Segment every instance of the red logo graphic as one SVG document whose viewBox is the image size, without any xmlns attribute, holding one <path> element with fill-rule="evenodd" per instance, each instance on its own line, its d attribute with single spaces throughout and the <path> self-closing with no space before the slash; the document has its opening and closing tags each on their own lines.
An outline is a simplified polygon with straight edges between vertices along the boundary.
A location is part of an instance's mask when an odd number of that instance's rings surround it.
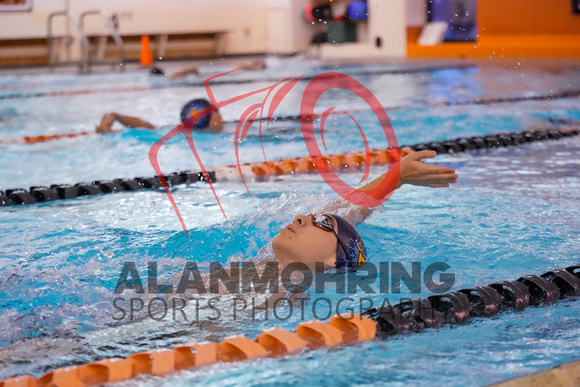
<svg viewBox="0 0 580 387">
<path fill-rule="evenodd" d="M 399 162 L 398 145 L 394 131 L 385 110 L 375 96 L 363 85 L 348 75 L 336 72 L 326 72 L 315 77 L 308 83 L 302 96 L 300 108 L 300 122 L 303 135 L 310 157 L 318 172 L 330 187 L 347 201 L 359 206 L 370 208 L 383 204 L 395 190 L 399 175 Z M 332 89 L 343 89 L 358 95 L 371 108 L 383 129 L 388 146 L 391 150 L 388 169 L 384 179 L 374 188 L 367 190 L 356 189 L 344 182 L 326 162 L 317 143 L 314 126 L 314 118 L 320 118 L 319 132 L 323 147 L 326 151 L 324 124 L 336 107 L 329 108 L 321 115 L 314 113 L 314 109 L 319 98 L 327 91 Z M 207 170 L 196 149 L 193 139 L 193 123 L 223 107 L 260 93 L 266 93 L 263 101 L 248 107 L 240 116 L 234 135 L 235 155 L 238 169 L 247 191 L 252 196 L 243 175 L 239 156 L 239 143 L 243 141 L 254 122 L 258 121 L 259 134 L 264 161 L 268 162 L 262 139 L 262 122 L 266 122 L 266 128 L 279 105 L 302 77 L 284 79 L 268 87 L 249 92 L 245 94 L 219 102 L 214 96 L 209 84 L 211 80 L 227 75 L 237 70 L 213 76 L 204 81 L 206 92 L 212 105 L 181 123 L 166 134 L 152 146 L 149 152 L 150 161 L 163 186 L 184 230 L 187 235 L 187 229 L 167 183 L 159 166 L 158 157 L 159 150 L 169 140 L 179 135 L 184 135 L 191 150 L 203 174 L 211 189 L 224 216 L 226 216 L 214 186 L 209 177 Z M 347 111 L 341 111 L 340 114 L 348 114 L 357 126 L 365 146 L 365 168 L 361 183 L 368 177 L 371 157 L 369 144 L 363 130 L 353 116 Z M 268 107 L 267 102 L 271 94 L 274 94 Z M 271 177 L 273 172 L 268 171 Z"/>
</svg>

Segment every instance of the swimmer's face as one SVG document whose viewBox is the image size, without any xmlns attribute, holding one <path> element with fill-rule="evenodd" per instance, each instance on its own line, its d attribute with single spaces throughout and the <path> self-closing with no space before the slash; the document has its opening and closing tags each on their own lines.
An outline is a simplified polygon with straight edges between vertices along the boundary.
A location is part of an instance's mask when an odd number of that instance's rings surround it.
<svg viewBox="0 0 580 387">
<path fill-rule="evenodd" d="M 306 264 L 314 271 L 315 262 L 323 262 L 330 266 L 334 266 L 336 261 L 337 241 L 335 234 L 331 232 L 326 231 L 314 226 L 312 218 L 304 215 L 297 215 L 292 223 L 282 229 L 272 240 L 272 246 L 276 257 L 281 264 L 288 264 L 292 262 L 301 262 Z M 336 232 L 336 224 L 334 226 Z"/>
<path fill-rule="evenodd" d="M 201 128 L 205 131 L 214 132 L 218 132 L 222 130 L 223 128 L 223 122 L 220 113 L 217 111 L 213 111 L 215 112 L 210 113 L 210 119 L 207 127 Z M 195 113 L 190 114 L 193 116 Z"/>
<path fill-rule="evenodd" d="M 223 122 L 220 113 L 217 111 L 215 111 L 211 113 L 210 120 L 208 128 L 212 131 L 218 131 L 222 130 L 223 126 Z"/>
</svg>

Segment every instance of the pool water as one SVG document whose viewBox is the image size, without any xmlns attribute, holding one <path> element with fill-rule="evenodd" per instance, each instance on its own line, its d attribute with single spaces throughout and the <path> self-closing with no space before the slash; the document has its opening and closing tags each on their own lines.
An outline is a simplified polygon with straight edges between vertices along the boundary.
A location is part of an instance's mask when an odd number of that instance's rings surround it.
<svg viewBox="0 0 580 387">
<path fill-rule="evenodd" d="M 137 312 L 137 321 L 119 320 L 113 293 L 124 263 L 133 261 L 145 283 L 148 262 L 158 262 L 159 282 L 176 280 L 187 261 L 196 261 L 204 269 L 210 263 L 253 258 L 294 215 L 314 212 L 338 197 L 319 175 L 284 176 L 270 182 L 247 181 L 253 199 L 239 181 L 217 183 L 215 187 L 228 219 L 223 216 L 207 183 L 176 187 L 172 190 L 190 234 L 186 237 L 164 192 L 153 190 L 115 194 L 0 209 L 0 379 L 22 374 L 40 376 L 53 368 L 191 342 L 218 341 L 231 334 L 244 334 L 251 338 L 272 325 L 291 330 L 303 319 L 329 319 L 326 303 L 308 304 L 302 315 L 285 307 L 278 310 L 285 317 L 233 315 L 230 298 L 222 295 L 223 314 L 217 322 L 209 320 L 211 310 L 202 309 L 196 322 L 193 304 L 188 304 L 186 320 L 179 314 L 157 321 Z M 369 250 L 369 262 L 400 262 L 410 271 L 412 263 L 447 262 L 455 276 L 453 290 L 546 271 L 580 263 L 580 197 L 579 137 L 510 147 L 439 156 L 433 162 L 457 169 L 460 181 L 448 190 L 404 186 L 357 228 Z M 569 299 L 550 306 L 473 321 L 470 325 L 448 327 L 342 347 L 235 364 L 219 364 L 160 377 L 141 376 L 126 385 L 288 385 L 306 382 L 313 385 L 387 384 L 392 385 L 487 385 L 580 358 L 580 303 Z M 0 189 L 155 175 L 147 155 L 152 145 L 176 123 L 183 102 L 205 93 L 195 75 L 180 81 L 156 78 L 140 70 L 123 74 L 0 76 L 0 139 L 46 134 L 92 130 L 104 112 L 115 111 L 145 118 L 164 129 L 153 131 L 134 129 L 100 136 L 92 135 L 34 144 L 0 144 Z M 236 71 L 213 89 L 219 101 L 266 87 L 284 78 L 338 71 L 349 74 L 371 91 L 386 108 L 400 145 L 551 126 L 550 117 L 580 120 L 578 97 L 453 106 L 442 104 L 512 97 L 534 97 L 580 89 L 580 68 L 473 66 L 427 70 L 384 65 L 326 66 L 299 57 L 273 62 L 266 71 Z M 317 102 L 317 113 L 331 107 L 356 111 L 353 115 L 364 130 L 371 148 L 388 146 L 381 127 L 362 99 L 346 90 L 330 90 Z M 298 121 L 278 121 L 265 128 L 262 138 L 268 160 L 308 155 Z M 235 123 L 229 122 L 221 134 L 195 134 L 195 144 L 207 169 L 235 163 L 234 144 Z M 349 116 L 332 115 L 325 125 L 327 153 L 365 149 L 359 133 Z M 159 158 L 164 172 L 199 168 L 188 146 L 179 136 L 163 146 Z M 401 297 L 415 298 L 432 294 L 424 285 L 417 294 L 402 286 L 400 294 L 378 294 L 378 284 L 372 285 L 377 294 L 349 294 L 342 307 L 359 309 L 360 303 L 398 302 Z M 240 161 L 263 161 L 258 125 L 254 124 L 240 147 Z M 274 115 L 297 115 L 307 80 L 296 84 Z M 223 119 L 233 121 L 261 98 L 255 97 L 221 108 Z M 334 305 L 346 296 L 327 283 L 324 296 Z M 340 175 L 354 187 L 360 180 L 362 171 Z M 208 66 L 201 73 L 208 76 L 224 68 Z M 384 172 L 384 167 L 372 167 L 372 178 Z M 127 291 L 120 296 L 128 300 L 134 293 Z"/>
</svg>

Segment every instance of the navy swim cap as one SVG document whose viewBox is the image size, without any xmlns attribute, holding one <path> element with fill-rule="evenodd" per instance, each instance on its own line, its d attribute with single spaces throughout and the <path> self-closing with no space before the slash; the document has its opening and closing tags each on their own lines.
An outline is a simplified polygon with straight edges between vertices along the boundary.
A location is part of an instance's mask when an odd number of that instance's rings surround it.
<svg viewBox="0 0 580 387">
<path fill-rule="evenodd" d="M 181 122 L 185 121 L 196 114 L 211 106 L 212 106 L 210 102 L 204 99 L 195 99 L 186 103 L 183 107 L 181 111 Z M 194 129 L 203 129 L 209 126 L 211 114 L 207 114 L 196 121 L 193 126 Z"/>
<path fill-rule="evenodd" d="M 347 251 L 337 242 L 336 268 L 344 267 L 355 268 L 362 266 L 366 260 L 366 250 L 362 238 L 351 224 L 340 216 L 333 214 L 327 214 L 335 220 L 337 227 L 337 233 L 338 238 Z"/>
</svg>

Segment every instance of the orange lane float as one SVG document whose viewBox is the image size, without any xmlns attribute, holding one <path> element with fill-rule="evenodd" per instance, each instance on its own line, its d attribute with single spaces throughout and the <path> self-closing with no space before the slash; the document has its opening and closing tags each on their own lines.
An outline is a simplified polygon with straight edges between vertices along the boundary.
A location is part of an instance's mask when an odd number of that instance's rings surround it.
<svg viewBox="0 0 580 387">
<path fill-rule="evenodd" d="M 295 334 L 279 328 L 271 328 L 264 331 L 254 340 L 268 351 L 268 356 L 274 357 L 283 355 L 289 353 L 293 353 L 303 349 L 307 346 L 306 342 L 301 338 Z"/>
<path fill-rule="evenodd" d="M 343 343 L 341 330 L 331 325 L 317 321 L 310 321 L 308 322 L 299 323 L 296 329 L 296 334 L 304 340 L 309 348 L 314 349 L 321 347 L 337 345 Z"/>
<path fill-rule="evenodd" d="M 309 156 L 303 156 L 305 157 L 300 157 L 293 159 L 296 164 L 296 171 L 299 173 L 308 173 L 312 172 L 316 170 L 316 168 L 312 160 Z"/>
<path fill-rule="evenodd" d="M 343 335 L 343 342 L 364 341 L 372 339 L 376 336 L 376 330 L 377 326 L 375 322 L 366 318 L 353 318 L 336 315 L 331 318 L 330 325 L 331 325 L 339 329 Z"/>
<path fill-rule="evenodd" d="M 32 144 L 65 138 L 72 138 L 82 136 L 100 134 L 95 131 L 83 131 L 81 132 L 63 133 L 59 133 L 51 135 L 27 136 L 20 138 L 9 138 L 0 140 L 0 144 L 16 144 L 23 143 Z M 120 132 L 121 130 L 114 129 L 116 130 L 111 130 L 111 132 Z"/>
<path fill-rule="evenodd" d="M 273 175 L 281 175 L 294 174 L 296 167 L 296 162 L 291 159 L 283 159 L 276 161 L 270 161 L 266 163 Z"/>
<path fill-rule="evenodd" d="M 369 165 L 383 165 L 388 163 L 392 159 L 396 160 L 405 156 L 412 152 L 412 148 L 406 148 L 392 149 L 384 148 L 370 150 L 368 155 L 363 151 L 340 154 L 331 154 L 323 157 L 324 161 L 333 169 L 339 170 L 356 169 L 361 169 L 366 165 L 368 160 Z M 245 178 L 254 176 L 260 180 L 266 180 L 271 176 L 277 176 L 297 174 L 308 174 L 316 171 L 316 167 L 310 156 L 304 156 L 291 159 L 287 158 L 272 161 L 248 163 L 241 163 L 240 167 Z M 237 165 L 229 165 L 215 170 L 217 181 L 223 180 L 238 179 L 240 178 L 239 170 Z M 191 173 L 198 173 L 198 171 L 191 171 Z"/>
<path fill-rule="evenodd" d="M 126 359 L 118 358 L 114 358 L 110 359 L 106 359 L 88 364 L 80 367 L 78 370 L 79 377 L 84 383 L 89 385 L 94 384 L 99 384 L 109 382 L 116 382 L 126 380 L 133 376 L 132 370 L 129 366 L 128 368 Z"/>
<path fill-rule="evenodd" d="M 252 340 L 243 335 L 229 336 L 219 343 L 205 342 L 178 346 L 172 349 L 159 349 L 137 353 L 125 359 L 119 358 L 106 359 L 83 365 L 58 368 L 42 376 L 37 380 L 29 375 L 10 378 L 0 382 L 0 387 L 83 387 L 127 380 L 141 374 L 162 375 L 177 371 L 213 364 L 217 362 L 233 362 L 265 357 L 278 357 L 304 350 L 337 345 L 345 343 L 374 339 L 376 332 L 376 323 L 368 318 L 357 315 L 349 315 L 348 318 L 344 316 L 335 316 L 327 323 L 316 321 L 301 322 L 294 333 L 278 328 L 270 328 L 260 333 L 256 339 Z"/>
<path fill-rule="evenodd" d="M 160 375 L 174 371 L 175 359 L 175 350 L 151 350 L 132 355 L 128 359 L 132 366 L 133 375 L 140 374 L 145 374 Z"/>
<path fill-rule="evenodd" d="M 5 380 L 0 382 L 0 387 L 37 387 L 37 382 L 35 378 L 29 375 L 25 375 L 27 376 L 21 376 L 8 379 Z"/>
<path fill-rule="evenodd" d="M 178 370 L 187 369 L 212 364 L 217 361 L 217 344 L 209 342 L 200 343 L 175 347 L 174 350 L 176 352 L 175 363 L 175 369 Z"/>
<path fill-rule="evenodd" d="M 91 134 L 97 134 L 93 131 L 90 132 L 86 131 L 84 132 L 64 134 L 47 135 L 33 136 L 27 136 L 23 138 L 25 143 L 32 144 L 40 142 L 45 142 L 66 137 L 71 137 L 69 138 L 80 136 Z"/>
<path fill-rule="evenodd" d="M 226 337 L 222 342 L 218 344 L 218 360 L 222 362 L 229 362 L 242 361 L 254 358 L 266 356 L 268 352 L 266 349 L 256 342 L 242 335 L 238 335 L 234 336 Z"/>
<path fill-rule="evenodd" d="M 369 165 L 380 165 L 387 164 L 391 158 L 398 159 L 404 157 L 413 151 L 409 148 L 392 149 L 385 148 L 371 150 L 368 155 L 363 151 L 340 154 L 334 154 L 323 156 L 324 161 L 333 169 L 361 168 L 365 166 L 368 160 Z M 292 159 L 281 159 L 273 161 L 250 163 L 246 163 L 240 164 L 245 177 L 250 170 L 253 176 L 260 178 L 272 175 L 277 176 L 293 174 L 307 174 L 316 171 L 316 167 L 310 156 L 305 156 Z M 219 174 L 227 179 L 231 178 L 234 170 L 238 170 L 236 165 L 230 165 L 220 169 L 224 170 Z M 233 175 L 239 177 L 239 172 Z M 220 172 L 219 168 L 216 172 Z"/>
</svg>

